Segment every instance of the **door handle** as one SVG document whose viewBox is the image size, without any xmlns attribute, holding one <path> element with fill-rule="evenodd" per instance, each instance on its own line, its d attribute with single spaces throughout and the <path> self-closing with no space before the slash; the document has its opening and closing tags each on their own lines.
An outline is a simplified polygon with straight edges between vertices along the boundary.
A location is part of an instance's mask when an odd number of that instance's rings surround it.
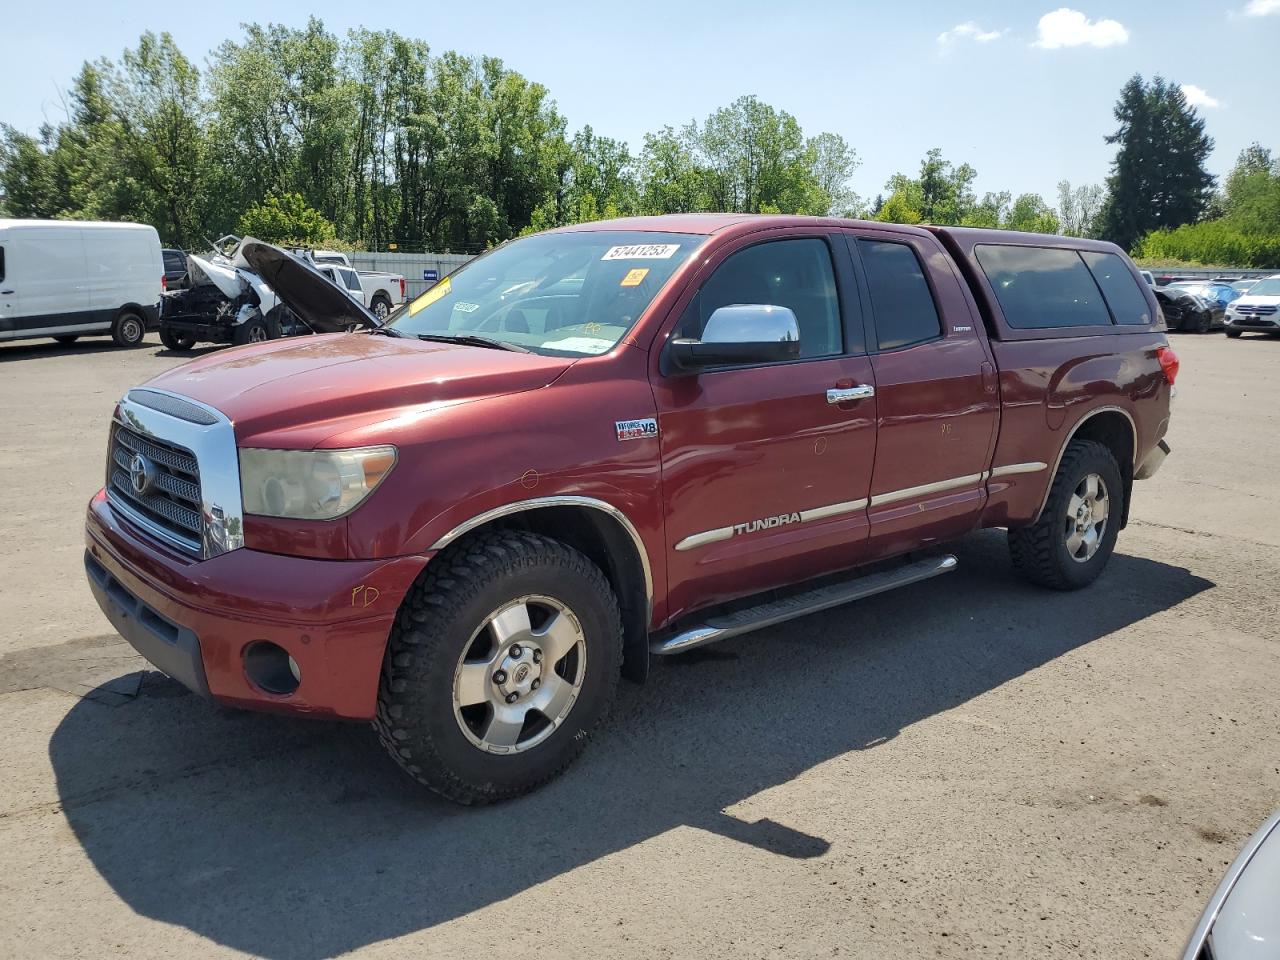
<svg viewBox="0 0 1280 960">
<path fill-rule="evenodd" d="M 849 388 L 835 388 L 826 390 L 826 396 L 828 404 L 836 404 L 867 399 L 875 396 L 875 388 L 871 385 L 861 385 Z"/>
<path fill-rule="evenodd" d="M 15 291 L 11 289 L 7 289 L 5 290 L 0 290 L 0 295 L 12 295 Z"/>
</svg>

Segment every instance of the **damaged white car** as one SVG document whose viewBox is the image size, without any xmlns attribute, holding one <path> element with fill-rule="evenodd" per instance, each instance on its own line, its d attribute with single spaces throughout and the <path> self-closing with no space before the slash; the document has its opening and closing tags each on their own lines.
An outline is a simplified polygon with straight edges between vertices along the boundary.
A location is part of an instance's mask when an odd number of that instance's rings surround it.
<svg viewBox="0 0 1280 960">
<path fill-rule="evenodd" d="M 224 238 L 235 242 L 223 253 L 188 257 L 189 288 L 162 296 L 159 335 L 165 347 L 172 350 L 188 350 L 198 342 L 244 344 L 315 332 L 336 332 L 378 325 L 377 319 L 307 260 L 253 238 Z M 276 288 L 301 291 L 302 303 L 295 294 L 281 299 Z"/>
</svg>

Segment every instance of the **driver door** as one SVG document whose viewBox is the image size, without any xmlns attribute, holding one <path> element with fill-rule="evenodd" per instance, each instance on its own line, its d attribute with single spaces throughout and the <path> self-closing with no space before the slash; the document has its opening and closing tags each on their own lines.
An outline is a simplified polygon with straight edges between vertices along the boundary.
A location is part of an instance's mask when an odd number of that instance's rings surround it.
<svg viewBox="0 0 1280 960">
<path fill-rule="evenodd" d="M 698 337 L 715 308 L 737 304 L 768 304 L 792 309 L 800 332 L 800 359 L 766 363 L 725 365 L 683 375 L 661 360 L 653 378 L 659 423 L 668 549 L 669 612 L 673 614 L 855 565 L 863 556 L 868 529 L 867 505 L 876 441 L 876 406 L 872 366 L 865 352 L 861 305 L 848 256 L 839 256 L 842 240 L 820 230 L 786 229 L 742 239 L 711 259 L 678 307 L 669 337 Z M 863 396 L 842 402 L 827 391 L 854 389 Z"/>
</svg>

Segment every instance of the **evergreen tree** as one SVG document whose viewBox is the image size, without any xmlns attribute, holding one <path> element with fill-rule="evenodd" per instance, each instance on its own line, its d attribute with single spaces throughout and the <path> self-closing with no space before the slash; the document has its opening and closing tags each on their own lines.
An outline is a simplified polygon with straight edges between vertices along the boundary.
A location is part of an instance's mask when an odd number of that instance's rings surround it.
<svg viewBox="0 0 1280 960">
<path fill-rule="evenodd" d="M 1105 141 L 1120 146 L 1107 181 L 1109 197 L 1101 219 L 1101 235 L 1128 250 L 1151 230 L 1174 227 L 1199 220 L 1210 199 L 1215 180 L 1204 167 L 1214 141 L 1204 133 L 1204 122 L 1187 102 L 1180 88 L 1157 76 L 1149 85 L 1136 73 L 1124 86 L 1114 112 L 1120 128 Z"/>
</svg>

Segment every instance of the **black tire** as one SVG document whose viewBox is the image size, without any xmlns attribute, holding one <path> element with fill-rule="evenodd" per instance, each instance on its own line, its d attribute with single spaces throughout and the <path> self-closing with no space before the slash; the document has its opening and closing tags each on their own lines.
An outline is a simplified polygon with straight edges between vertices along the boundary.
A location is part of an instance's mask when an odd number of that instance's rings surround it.
<svg viewBox="0 0 1280 960">
<path fill-rule="evenodd" d="M 54 336 L 53 338 L 56 342 L 62 345 L 70 345 L 76 342 L 81 336 L 77 334 L 70 334 Z"/>
<path fill-rule="evenodd" d="M 562 773 L 576 758 L 608 712 L 615 695 L 622 660 L 622 629 L 617 600 L 601 570 L 575 549 L 544 536 L 517 530 L 497 530 L 467 538 L 433 559 L 402 604 L 388 642 L 380 684 L 375 726 L 388 753 L 411 777 L 446 798 L 464 804 L 497 802 L 525 794 Z M 492 613 L 511 601 L 532 596 L 553 597 L 576 617 L 586 649 L 579 694 L 560 723 L 539 742 L 517 753 L 489 753 L 470 740 L 455 709 L 454 680 L 465 656 L 479 643 L 490 643 L 483 628 Z"/>
<path fill-rule="evenodd" d="M 385 320 L 390 314 L 392 307 L 391 301 L 386 297 L 382 295 L 375 295 L 371 301 L 370 305 L 370 309 L 379 320 Z"/>
<path fill-rule="evenodd" d="M 197 340 L 194 334 L 177 334 L 171 329 L 163 325 L 159 328 L 159 337 L 163 346 L 170 350 L 186 351 L 191 349 Z"/>
<path fill-rule="evenodd" d="M 1008 542 L 1014 568 L 1026 579 L 1041 586 L 1062 590 L 1080 589 L 1093 582 L 1101 573 L 1113 552 L 1124 509 L 1124 489 L 1120 469 L 1110 450 L 1101 443 L 1087 440 L 1072 440 L 1064 454 L 1040 519 L 1032 526 L 1008 530 Z M 1067 545 L 1071 530 L 1068 514 L 1069 504 L 1077 489 L 1092 474 L 1101 478 L 1109 501 L 1106 522 L 1101 532 L 1096 551 L 1086 561 L 1074 558 Z"/>
<path fill-rule="evenodd" d="M 1205 334 L 1210 332 L 1212 328 L 1212 315 L 1210 311 L 1206 310 L 1201 313 L 1197 319 L 1195 330 L 1196 334 Z"/>
<path fill-rule="evenodd" d="M 112 326 L 111 335 L 114 344 L 121 347 L 136 347 L 142 344 L 145 337 L 146 328 L 144 318 L 138 313 L 132 310 L 124 310 L 117 317 Z"/>
<path fill-rule="evenodd" d="M 1228 329 L 1225 332 L 1227 337 L 1231 339 L 1236 339 L 1241 337 L 1242 331 L 1238 330 Z"/>
<path fill-rule="evenodd" d="M 262 342 L 275 339 L 281 336 L 279 326 L 271 316 L 264 317 L 259 315 L 233 328 L 232 338 L 234 344 L 239 345 Z"/>
</svg>

